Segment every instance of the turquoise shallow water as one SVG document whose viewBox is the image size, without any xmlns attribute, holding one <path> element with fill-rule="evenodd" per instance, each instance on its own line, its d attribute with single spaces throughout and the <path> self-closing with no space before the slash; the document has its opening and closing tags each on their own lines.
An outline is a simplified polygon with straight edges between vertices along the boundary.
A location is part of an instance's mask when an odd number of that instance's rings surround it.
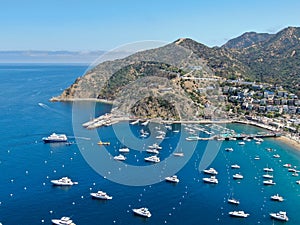
<svg viewBox="0 0 300 225">
<path fill-rule="evenodd" d="M 242 147 L 237 141 L 223 142 L 219 148 L 204 141 L 197 143 L 180 140 L 190 136 L 183 125 L 172 129 L 181 129 L 181 133 L 167 132 L 167 138 L 160 144 L 163 148 L 160 155 L 163 161 L 159 170 L 146 173 L 137 183 L 147 180 L 163 179 L 170 168 L 176 168 L 180 183 L 173 185 L 164 181 L 144 186 L 129 186 L 113 182 L 107 178 L 118 180 L 122 176 L 124 182 L 129 182 L 132 177 L 126 174 L 119 163 L 111 168 L 104 157 L 116 156 L 118 148 L 124 145 L 132 146 L 133 150 L 128 154 L 126 164 L 146 168 L 150 165 L 142 160 L 148 154 L 142 151 L 147 146 L 157 141 L 155 126 L 150 127 L 150 138 L 139 139 L 139 132 L 142 126 L 131 126 L 127 123 L 121 123 L 111 127 L 105 127 L 97 130 L 97 134 L 102 140 L 112 142 L 108 148 L 96 146 L 96 139 L 86 140 L 86 136 L 91 138 L 94 131 L 74 130 L 84 134 L 83 138 L 75 140 L 72 119 L 72 103 L 50 103 L 47 99 L 58 94 L 84 72 L 87 66 L 79 65 L 0 65 L 0 74 L 1 78 L 0 113 L 1 136 L 0 143 L 0 221 L 4 224 L 49 224 L 52 217 L 71 216 L 76 224 L 231 224 L 282 224 L 269 218 L 269 212 L 282 210 L 287 211 L 290 220 L 287 224 L 300 225 L 299 211 L 300 205 L 300 187 L 295 182 L 298 178 L 292 176 L 282 165 L 288 163 L 300 167 L 300 154 L 290 147 L 274 139 L 267 139 L 258 146 L 254 141 L 248 142 Z M 72 141 L 77 141 L 80 146 L 51 145 L 42 143 L 41 138 L 53 132 L 66 133 Z M 204 184 L 201 179 L 205 177 L 199 170 L 199 166 L 205 162 L 211 162 L 208 166 L 217 168 L 219 184 L 215 185 Z M 49 181 L 62 176 L 69 176 L 80 183 L 70 188 L 53 187 Z M 262 171 L 265 166 L 273 167 L 276 185 L 269 187 L 262 185 Z M 114 198 L 110 201 L 97 201 L 90 198 L 89 193 L 100 189 L 106 191 Z M 148 219 L 136 217 L 131 212 L 133 207 L 147 206 L 151 211 L 153 216 Z M 262 130 L 255 127 L 233 124 L 225 126 L 238 132 L 254 133 Z M 242 181 L 233 181 L 232 176 L 235 172 L 229 166 L 237 162 L 241 167 L 240 172 L 245 176 Z M 232 210 L 244 210 L 251 215 L 246 219 L 230 218 L 227 213 Z M 286 199 L 283 203 L 269 201 L 270 196 L 277 193 L 281 194 Z M 172 151 L 178 147 L 186 156 L 172 161 Z M 96 109 L 97 115 L 110 111 L 109 105 L 98 104 Z M 96 172 L 84 158 L 92 157 L 94 165 L 100 165 L 102 175 Z M 240 200 L 241 204 L 237 206 L 229 205 L 226 198 L 231 195 Z M 273 148 L 282 157 L 278 159 L 272 157 L 275 152 L 268 152 L 264 148 Z M 233 152 L 223 151 L 227 147 L 235 148 Z M 184 158 L 191 156 L 187 163 L 183 164 Z M 89 105 L 84 103 L 81 108 L 85 109 Z M 91 147 L 82 150 L 82 145 Z M 255 160 L 255 156 L 260 156 L 260 160 Z M 82 116 L 82 121 L 89 119 Z"/>
</svg>

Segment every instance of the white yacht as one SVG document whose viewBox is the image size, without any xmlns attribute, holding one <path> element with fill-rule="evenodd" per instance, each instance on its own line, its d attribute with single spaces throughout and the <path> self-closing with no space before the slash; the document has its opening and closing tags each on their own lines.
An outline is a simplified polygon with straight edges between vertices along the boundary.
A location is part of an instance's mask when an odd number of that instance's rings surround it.
<svg viewBox="0 0 300 225">
<path fill-rule="evenodd" d="M 144 158 L 145 161 L 150 162 L 159 163 L 160 162 L 160 158 L 155 155 L 152 156 Z"/>
<path fill-rule="evenodd" d="M 149 124 L 150 120 L 148 120 L 142 123 L 141 124 L 141 125 L 146 126 Z"/>
<path fill-rule="evenodd" d="M 52 219 L 51 222 L 56 225 L 76 225 L 75 222 L 74 224 L 70 217 L 63 217 L 60 219 Z"/>
<path fill-rule="evenodd" d="M 273 179 L 274 176 L 270 174 L 266 173 L 268 174 L 265 174 L 261 177 L 268 179 Z"/>
<path fill-rule="evenodd" d="M 254 160 L 255 159 L 256 160 L 260 160 L 260 157 L 259 156 L 255 156 Z"/>
<path fill-rule="evenodd" d="M 293 165 L 289 164 L 284 164 L 283 167 L 288 168 L 289 168 Z"/>
<path fill-rule="evenodd" d="M 212 176 L 208 178 L 203 178 L 203 181 L 207 183 L 219 184 L 218 183 L 218 179 L 214 176 Z"/>
<path fill-rule="evenodd" d="M 276 158 L 280 158 L 280 155 L 278 154 L 274 154 L 273 157 Z"/>
<path fill-rule="evenodd" d="M 62 177 L 61 179 L 55 180 L 51 180 L 51 182 L 53 185 L 60 186 L 71 186 L 79 183 L 77 182 L 73 182 L 70 178 L 66 177 Z"/>
<path fill-rule="evenodd" d="M 225 151 L 231 152 L 234 151 L 233 148 L 225 148 Z"/>
<path fill-rule="evenodd" d="M 233 198 L 229 198 L 228 201 L 228 203 L 237 205 L 240 204 L 239 200 Z"/>
<path fill-rule="evenodd" d="M 140 132 L 140 137 L 145 138 L 149 136 L 151 134 L 143 129 L 141 129 Z"/>
<path fill-rule="evenodd" d="M 273 172 L 274 171 L 273 168 L 269 168 L 267 167 L 263 169 L 265 172 Z"/>
<path fill-rule="evenodd" d="M 239 145 L 245 145 L 245 142 L 238 142 Z"/>
<path fill-rule="evenodd" d="M 144 208 L 133 209 L 133 212 L 138 215 L 141 216 L 150 218 L 148 217 L 151 217 L 151 214 L 149 210 L 147 209 L 149 208 L 146 208 L 142 207 Z"/>
<path fill-rule="evenodd" d="M 130 151 L 130 149 L 126 147 L 123 147 L 119 149 L 119 152 L 122 153 L 129 153 Z"/>
<path fill-rule="evenodd" d="M 230 214 L 228 215 L 235 217 L 239 217 L 246 218 L 251 214 L 248 214 L 243 211 L 232 211 L 228 213 Z"/>
<path fill-rule="evenodd" d="M 267 185 L 275 185 L 276 183 L 272 180 L 267 180 L 262 182 L 264 183 L 262 184 Z"/>
<path fill-rule="evenodd" d="M 243 179 L 243 175 L 239 174 L 234 174 L 233 177 L 235 179 Z"/>
<path fill-rule="evenodd" d="M 289 172 L 293 172 L 293 173 L 297 172 L 297 170 L 293 168 L 289 168 L 288 171 Z"/>
<path fill-rule="evenodd" d="M 206 174 L 217 175 L 218 173 L 214 168 L 211 168 L 203 170 L 204 173 Z"/>
<path fill-rule="evenodd" d="M 275 201 L 279 201 L 280 202 L 284 201 L 283 197 L 278 194 L 271 196 L 271 200 Z"/>
<path fill-rule="evenodd" d="M 154 144 L 147 147 L 150 149 L 155 149 L 160 150 L 163 148 L 156 143 L 154 143 Z"/>
<path fill-rule="evenodd" d="M 60 134 L 52 133 L 50 136 L 42 138 L 42 141 L 43 139 L 44 143 L 48 143 L 63 142 L 67 142 L 67 140 L 68 140 L 66 135 L 64 134 Z"/>
<path fill-rule="evenodd" d="M 126 159 L 126 157 L 124 155 L 120 154 L 118 156 L 114 156 L 114 160 L 121 161 L 127 160 Z"/>
<path fill-rule="evenodd" d="M 90 193 L 90 194 L 93 198 L 107 200 L 111 200 L 112 198 L 112 196 L 109 196 L 106 192 L 100 191 L 99 191 L 95 193 Z"/>
<path fill-rule="evenodd" d="M 299 184 L 300 184 L 300 180 L 297 180 L 296 183 Z"/>
<path fill-rule="evenodd" d="M 149 153 L 159 154 L 159 151 L 155 149 L 147 149 L 146 152 Z"/>
<path fill-rule="evenodd" d="M 139 123 L 141 121 L 137 120 L 135 121 L 134 121 L 129 124 L 134 125 L 135 125 Z"/>
<path fill-rule="evenodd" d="M 179 157 L 183 157 L 184 155 L 184 153 L 182 152 L 174 152 L 173 155 Z"/>
<path fill-rule="evenodd" d="M 201 140 L 201 138 L 197 136 L 191 136 L 186 138 L 184 138 L 188 141 L 196 141 Z"/>
<path fill-rule="evenodd" d="M 167 177 L 164 179 L 169 182 L 178 183 L 179 181 L 178 177 L 175 175 Z"/>
<path fill-rule="evenodd" d="M 165 137 L 166 136 L 162 134 L 157 136 L 156 135 L 156 139 L 164 139 Z"/>
<path fill-rule="evenodd" d="M 282 211 L 280 211 L 276 213 L 270 213 L 270 216 L 275 219 L 283 221 L 287 221 L 289 220 L 286 214 L 286 212 Z"/>
<path fill-rule="evenodd" d="M 238 164 L 234 164 L 230 166 L 232 167 L 230 168 L 235 169 L 240 169 L 240 166 Z"/>
</svg>

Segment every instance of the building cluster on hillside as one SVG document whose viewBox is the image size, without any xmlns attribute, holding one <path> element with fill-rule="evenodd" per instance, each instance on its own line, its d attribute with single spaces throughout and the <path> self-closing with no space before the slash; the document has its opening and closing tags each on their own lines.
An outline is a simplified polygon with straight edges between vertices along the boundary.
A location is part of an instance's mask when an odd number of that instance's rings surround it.
<svg viewBox="0 0 300 225">
<path fill-rule="evenodd" d="M 280 87 L 276 87 L 266 84 L 257 84 L 253 82 L 242 82 L 226 81 L 226 83 L 223 87 L 223 92 L 227 97 L 228 102 L 240 105 L 241 109 L 250 112 L 257 112 L 261 114 L 275 114 L 278 116 L 284 114 L 296 115 L 300 115 L 300 101 L 297 95 L 284 90 Z"/>
</svg>

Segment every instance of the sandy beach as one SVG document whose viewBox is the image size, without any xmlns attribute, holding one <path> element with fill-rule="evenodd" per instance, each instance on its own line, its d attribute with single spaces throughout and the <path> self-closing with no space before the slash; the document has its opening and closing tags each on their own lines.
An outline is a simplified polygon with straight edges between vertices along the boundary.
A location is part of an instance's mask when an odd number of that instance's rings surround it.
<svg viewBox="0 0 300 225">
<path fill-rule="evenodd" d="M 286 144 L 294 148 L 299 151 L 300 151 L 300 143 L 286 136 L 283 135 L 275 139 L 285 143 Z"/>
</svg>

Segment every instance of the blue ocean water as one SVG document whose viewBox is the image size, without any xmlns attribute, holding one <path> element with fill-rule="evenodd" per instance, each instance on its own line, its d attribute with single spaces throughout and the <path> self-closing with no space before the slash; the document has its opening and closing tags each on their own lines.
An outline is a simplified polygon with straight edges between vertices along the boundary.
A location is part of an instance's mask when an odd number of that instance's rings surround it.
<svg viewBox="0 0 300 225">
<path fill-rule="evenodd" d="M 118 148 L 125 145 L 132 146 L 138 143 L 138 148 L 143 149 L 148 145 L 157 141 L 153 129 L 149 138 L 132 141 L 131 134 L 139 139 L 139 131 L 146 128 L 140 125 L 132 126 L 125 122 L 96 130 L 103 141 L 110 141 L 111 145 L 107 147 L 97 146 L 94 139 L 88 140 L 90 131 L 82 130 L 87 135 L 76 140 L 74 135 L 71 103 L 50 103 L 48 99 L 59 94 L 87 69 L 86 65 L 2 64 L 0 68 L 0 104 L 0 124 L 1 128 L 0 151 L 0 222 L 5 225 L 42 224 L 51 224 L 51 219 L 70 215 L 76 224 L 186 224 L 282 224 L 269 218 L 269 213 L 281 210 L 286 211 L 290 219 L 288 224 L 296 225 L 300 224 L 298 209 L 300 208 L 300 186 L 296 184 L 297 177 L 293 177 L 282 164 L 288 163 L 300 167 L 300 153 L 276 139 L 267 139 L 259 145 L 253 141 L 247 142 L 244 146 L 238 145 L 238 141 L 224 141 L 219 149 L 211 149 L 216 155 L 209 166 L 218 170 L 219 185 L 210 185 L 202 182 L 202 178 L 206 176 L 198 170 L 207 151 L 208 141 L 190 142 L 180 140 L 190 136 L 183 125 L 172 128 L 176 130 L 181 129 L 180 133 L 167 132 L 167 138 L 161 142 L 161 159 L 165 161 L 172 156 L 172 152 L 177 146 L 186 155 L 182 158 L 177 158 L 178 164 L 186 157 L 191 157 L 185 165 L 177 172 L 180 182 L 175 185 L 163 181 L 158 183 L 142 186 L 127 186 L 109 180 L 111 171 L 105 171 L 107 177 L 96 172 L 85 159 L 84 150 L 75 144 L 69 146 L 42 143 L 41 138 L 54 132 L 66 133 L 72 141 L 85 142 L 94 146 L 86 151 L 99 150 L 99 157 L 105 149 L 113 156 L 118 154 Z M 143 151 L 132 150 L 127 156 L 128 165 L 148 166 L 142 159 L 148 154 Z M 52 187 L 50 179 L 56 179 L 66 175 L 80 183 L 70 188 Z M 268 166 L 274 169 L 275 186 L 263 186 L 263 168 Z M 255 133 L 263 130 L 253 127 L 229 123 L 226 127 L 240 133 Z M 90 191 L 104 190 L 114 197 L 109 201 L 97 201 L 90 198 Z M 145 219 L 133 215 L 132 208 L 147 206 L 153 214 L 151 218 Z M 230 218 L 228 212 L 233 210 L 243 210 L 251 215 L 247 219 Z M 231 170 L 230 165 L 236 163 L 241 166 L 240 173 L 244 175 L 244 179 L 239 181 L 233 180 L 232 175 L 238 171 Z M 110 111 L 110 105 L 96 104 L 96 115 Z M 270 202 L 270 196 L 278 193 L 285 198 L 284 202 Z M 232 195 L 242 203 L 238 206 L 229 205 L 226 200 Z M 106 158 L 97 157 L 98 164 L 105 164 Z M 227 147 L 233 147 L 233 152 L 223 151 Z M 279 159 L 272 157 L 276 152 L 280 155 Z M 162 168 L 166 170 L 169 165 L 167 162 Z M 273 152 L 266 151 L 266 148 L 273 148 Z M 205 126 L 200 127 L 204 129 L 215 130 Z M 81 103 L 84 110 L 87 103 Z M 130 127 L 131 135 L 125 128 Z M 257 155 L 261 160 L 254 160 Z M 116 130 L 119 134 L 117 139 Z"/>
</svg>

